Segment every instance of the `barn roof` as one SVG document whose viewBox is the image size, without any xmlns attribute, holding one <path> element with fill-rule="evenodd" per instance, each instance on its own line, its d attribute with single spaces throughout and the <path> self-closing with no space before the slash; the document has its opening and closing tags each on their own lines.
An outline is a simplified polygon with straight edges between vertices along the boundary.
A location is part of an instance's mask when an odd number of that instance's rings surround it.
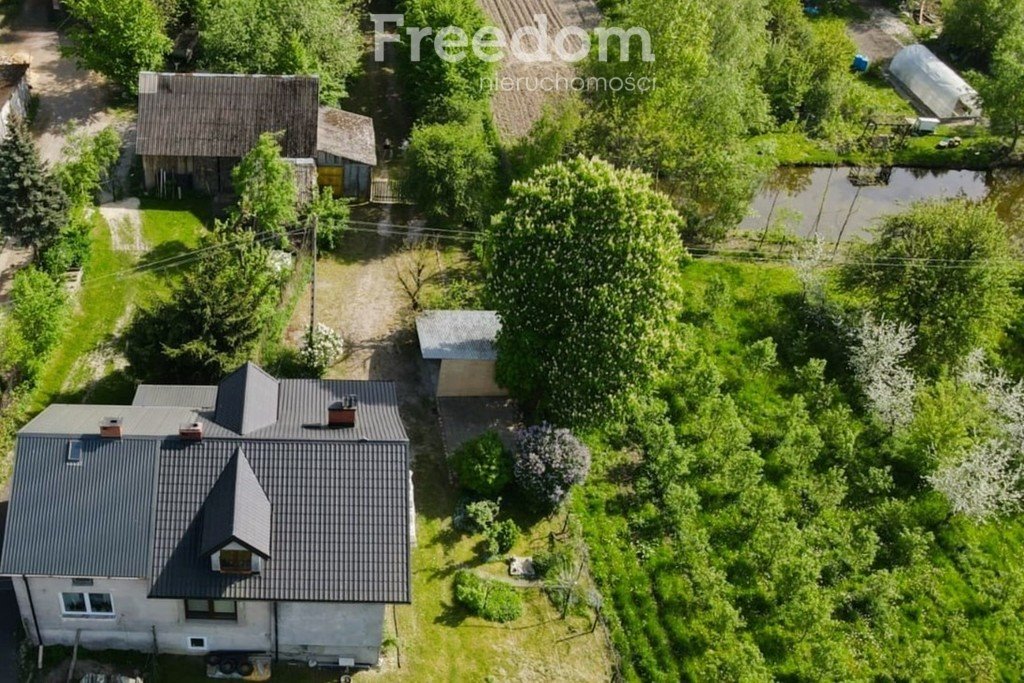
<svg viewBox="0 0 1024 683">
<path fill-rule="evenodd" d="M 282 133 L 280 140 L 284 157 L 311 158 L 315 156 L 317 146 L 319 81 L 316 76 L 268 76 L 264 75 L 168 73 L 141 72 L 139 78 L 139 111 L 137 153 L 143 156 L 217 157 L 241 158 L 251 150 L 262 133 Z"/>
<path fill-rule="evenodd" d="M 320 107 L 319 115 L 318 150 L 339 157 L 371 166 L 377 165 L 376 144 L 372 118 L 330 107 Z"/>
<path fill-rule="evenodd" d="M 497 356 L 495 341 L 501 325 L 496 312 L 491 311 L 443 310 L 426 311 L 417 318 L 416 324 L 423 358 L 429 360 L 496 360 Z"/>
</svg>

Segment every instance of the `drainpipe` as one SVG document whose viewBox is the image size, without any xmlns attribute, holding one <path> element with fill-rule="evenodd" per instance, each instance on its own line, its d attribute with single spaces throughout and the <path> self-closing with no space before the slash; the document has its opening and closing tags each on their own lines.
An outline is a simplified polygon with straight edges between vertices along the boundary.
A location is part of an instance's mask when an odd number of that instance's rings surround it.
<svg viewBox="0 0 1024 683">
<path fill-rule="evenodd" d="M 274 660 L 276 663 L 279 659 L 278 632 L 278 601 L 273 601 L 273 622 L 274 644 Z"/>
<path fill-rule="evenodd" d="M 33 622 L 39 646 L 41 647 L 44 645 L 41 632 L 39 625 L 29 584 L 27 580 L 27 576 L 23 574 L 22 578 L 29 604 Z"/>
</svg>

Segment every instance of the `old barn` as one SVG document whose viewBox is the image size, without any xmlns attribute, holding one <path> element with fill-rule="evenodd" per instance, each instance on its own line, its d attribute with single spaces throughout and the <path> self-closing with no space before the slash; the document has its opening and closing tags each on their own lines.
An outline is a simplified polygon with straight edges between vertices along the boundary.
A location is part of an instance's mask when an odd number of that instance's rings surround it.
<svg viewBox="0 0 1024 683">
<path fill-rule="evenodd" d="M 269 76 L 261 75 L 142 72 L 139 83 L 139 112 L 137 154 L 142 158 L 146 189 L 164 194 L 176 188 L 193 189 L 212 195 L 232 193 L 231 171 L 265 133 L 278 133 L 283 155 L 293 163 L 302 197 L 307 197 L 319 177 L 320 184 L 334 187 L 337 194 L 368 196 L 372 167 L 377 163 L 372 119 L 336 109 L 321 109 L 319 102 L 319 79 L 314 76 Z M 339 168 L 338 173 L 320 170 Z"/>
</svg>

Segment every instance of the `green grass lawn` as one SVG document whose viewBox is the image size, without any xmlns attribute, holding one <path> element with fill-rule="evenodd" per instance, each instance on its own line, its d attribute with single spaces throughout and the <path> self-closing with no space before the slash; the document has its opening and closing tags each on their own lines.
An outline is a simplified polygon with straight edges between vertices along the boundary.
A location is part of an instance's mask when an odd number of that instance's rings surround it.
<svg viewBox="0 0 1024 683">
<path fill-rule="evenodd" d="M 84 269 L 84 277 L 67 330 L 42 372 L 32 398 L 30 412 L 36 412 L 53 402 L 123 402 L 131 399 L 133 386 L 117 368 L 117 353 L 112 347 L 113 336 L 126 323 L 131 310 L 164 292 L 180 267 L 168 259 L 181 257 L 196 246 L 204 228 L 207 212 L 204 203 L 147 200 L 142 203 L 142 236 L 149 250 L 140 256 L 129 252 L 115 250 L 107 223 L 97 213 L 93 224 L 91 253 Z M 137 267 L 151 271 L 136 272 Z"/>
</svg>

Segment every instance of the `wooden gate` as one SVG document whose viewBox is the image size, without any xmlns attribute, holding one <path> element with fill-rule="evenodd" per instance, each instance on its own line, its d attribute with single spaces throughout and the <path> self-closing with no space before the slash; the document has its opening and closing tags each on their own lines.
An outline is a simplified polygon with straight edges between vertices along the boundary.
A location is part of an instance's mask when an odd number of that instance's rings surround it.
<svg viewBox="0 0 1024 683">
<path fill-rule="evenodd" d="M 370 200 L 372 203 L 385 204 L 412 204 L 402 193 L 398 181 L 385 177 L 376 177 L 372 179 Z"/>
</svg>

